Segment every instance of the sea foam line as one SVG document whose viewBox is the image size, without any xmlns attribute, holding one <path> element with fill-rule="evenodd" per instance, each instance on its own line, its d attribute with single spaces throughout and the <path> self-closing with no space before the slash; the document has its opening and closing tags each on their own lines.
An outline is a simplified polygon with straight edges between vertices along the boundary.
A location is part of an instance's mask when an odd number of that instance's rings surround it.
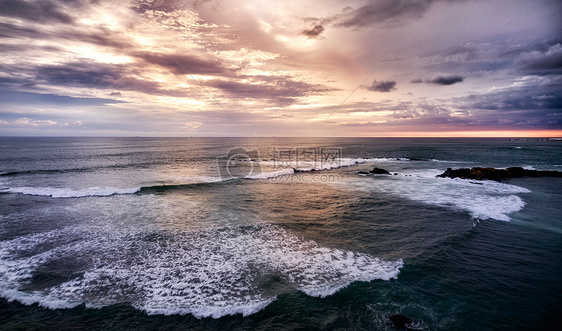
<svg viewBox="0 0 562 331">
<path fill-rule="evenodd" d="M 125 194 L 133 194 L 140 191 L 142 187 L 132 188 L 119 188 L 105 187 L 107 188 L 92 187 L 78 190 L 74 190 L 67 188 L 34 187 L 15 187 L 11 188 L 0 189 L 0 192 L 15 193 L 28 195 L 45 196 L 56 198 L 74 198 L 94 196 L 107 196 Z"/>
<path fill-rule="evenodd" d="M 509 214 L 520 210 L 525 206 L 525 202 L 517 194 L 530 193 L 528 189 L 515 185 L 490 181 L 483 181 L 475 182 L 462 179 L 438 178 L 435 177 L 443 171 L 438 169 L 427 169 L 423 170 L 409 170 L 409 172 L 401 172 L 398 176 L 382 177 L 364 177 L 348 178 L 344 183 L 347 188 L 372 191 L 391 194 L 432 205 L 464 210 L 468 211 L 474 219 L 494 219 L 502 221 L 510 221 Z"/>
<path fill-rule="evenodd" d="M 219 318 L 226 315 L 240 314 L 247 316 L 265 308 L 280 294 L 298 290 L 310 296 L 322 298 L 333 294 L 355 281 L 389 280 L 398 277 L 403 261 L 386 261 L 367 254 L 322 246 L 313 241 L 301 239 L 278 226 L 265 223 L 254 225 L 221 227 L 191 232 L 163 233 L 158 232 L 127 234 L 109 233 L 100 234 L 77 227 L 20 237 L 9 241 L 0 242 L 0 295 L 10 300 L 17 300 L 26 304 L 38 303 L 52 309 L 72 307 L 84 303 L 89 307 L 101 307 L 126 302 L 150 314 L 191 314 L 198 318 L 207 317 Z M 40 284 L 40 290 L 24 291 L 21 285 L 34 284 L 30 275 L 47 270 L 52 264 L 78 266 L 69 272 L 68 279 L 56 285 Z M 273 279 L 282 283 L 272 288 L 268 286 Z"/>
</svg>

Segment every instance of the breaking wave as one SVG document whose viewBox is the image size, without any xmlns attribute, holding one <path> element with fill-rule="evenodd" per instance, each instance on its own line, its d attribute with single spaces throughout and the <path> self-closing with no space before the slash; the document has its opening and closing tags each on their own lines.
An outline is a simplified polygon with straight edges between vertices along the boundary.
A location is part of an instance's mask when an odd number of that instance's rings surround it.
<svg viewBox="0 0 562 331">
<path fill-rule="evenodd" d="M 235 314 L 250 315 L 264 308 L 280 294 L 298 290 L 315 297 L 327 297 L 356 281 L 389 280 L 397 277 L 403 264 L 402 260 L 386 261 L 367 254 L 320 246 L 315 241 L 305 241 L 275 225 L 259 224 L 255 225 L 220 227 L 200 231 L 172 233 L 160 232 L 124 234 L 112 233 L 99 233 L 76 227 L 20 237 L 0 243 L 0 295 L 11 300 L 17 300 L 25 304 L 37 303 L 48 308 L 69 308 L 84 303 L 89 307 L 101 307 L 121 303 L 127 303 L 150 314 L 192 314 L 197 317 L 218 317 Z"/>
</svg>

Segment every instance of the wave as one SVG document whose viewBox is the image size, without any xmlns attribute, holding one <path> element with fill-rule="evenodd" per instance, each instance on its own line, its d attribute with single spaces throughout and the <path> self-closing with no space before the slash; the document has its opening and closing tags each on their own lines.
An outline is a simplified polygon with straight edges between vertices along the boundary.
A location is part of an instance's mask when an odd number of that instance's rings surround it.
<svg viewBox="0 0 562 331">
<path fill-rule="evenodd" d="M 295 173 L 295 169 L 291 168 L 286 168 L 288 169 L 277 170 L 279 171 L 265 172 L 247 177 L 249 178 L 247 179 L 267 179 L 274 178 L 282 176 L 291 175 Z"/>
<path fill-rule="evenodd" d="M 297 167 L 294 169 L 301 172 L 312 171 L 316 171 L 336 169 L 344 167 L 347 167 L 359 164 L 368 162 L 368 159 L 362 158 L 339 158 L 337 159 L 331 160 L 327 162 L 320 162 L 320 164 L 316 164 L 310 167 Z"/>
<path fill-rule="evenodd" d="M 35 187 L 15 187 L 13 188 L 4 188 L 0 189 L 0 192 L 11 193 L 16 193 L 28 195 L 45 196 L 56 198 L 74 198 L 98 196 L 107 196 L 125 194 L 133 194 L 140 191 L 142 187 L 132 188 L 106 188 L 92 187 L 84 189 L 76 190 L 65 188 Z"/>
<path fill-rule="evenodd" d="M 401 173 L 397 176 L 373 177 L 363 177 L 350 179 L 346 182 L 346 186 L 352 189 L 358 189 L 391 194 L 428 204 L 468 211 L 474 219 L 493 219 L 503 221 L 510 221 L 509 214 L 520 210 L 525 206 L 525 202 L 517 194 L 531 193 L 528 189 L 514 185 L 490 181 L 481 181 L 477 182 L 460 179 L 436 178 L 442 171 L 437 169 L 429 169 L 427 170 L 413 170 Z"/>
<path fill-rule="evenodd" d="M 125 164 L 121 164 L 103 165 L 87 167 L 68 168 L 66 169 L 40 169 L 17 171 L 12 171 L 0 172 L 0 177 L 7 177 L 27 175 L 44 174 L 74 173 L 75 172 L 81 173 L 84 172 L 93 172 L 105 169 L 122 169 L 141 168 L 145 168 L 158 164 L 153 162 L 138 162 L 140 163 Z"/>
<path fill-rule="evenodd" d="M 25 304 L 37 303 L 50 309 L 69 308 L 82 304 L 88 307 L 102 307 L 125 302 L 149 314 L 191 314 L 198 318 L 207 317 L 218 318 L 228 315 L 241 314 L 245 316 L 258 312 L 275 300 L 278 295 L 298 290 L 310 296 L 322 298 L 330 296 L 355 281 L 389 280 L 398 277 L 403 260 L 387 261 L 366 254 L 322 246 L 313 241 L 302 239 L 278 226 L 267 224 L 222 227 L 190 232 L 106 233 L 75 227 L 19 237 L 13 240 L 0 242 L 0 295 L 10 300 L 17 300 Z M 58 283 L 41 282 L 52 272 L 58 273 Z"/>
<path fill-rule="evenodd" d="M 337 158 L 332 160 L 311 162 L 314 165 L 308 166 L 299 166 L 297 163 L 295 167 L 283 167 L 286 169 L 293 168 L 299 171 L 315 171 L 335 169 L 365 163 L 392 162 L 422 161 L 427 162 L 452 163 L 460 163 L 456 161 L 448 161 L 433 159 L 424 159 L 404 157 L 382 157 L 378 158 Z M 0 172 L 0 177 L 9 177 L 25 175 L 42 174 L 54 174 L 80 172 L 90 172 L 97 171 L 101 169 L 110 169 L 119 168 L 126 169 L 132 166 L 136 168 L 140 167 L 143 168 L 156 164 L 149 162 L 144 163 L 138 163 L 130 165 L 120 164 L 95 167 L 83 167 L 63 169 L 42 169 L 18 171 L 12 171 Z M 263 160 L 259 161 L 262 166 L 273 168 L 279 168 L 279 162 L 272 160 Z M 216 181 L 218 178 L 214 178 L 209 181 Z M 189 179 L 190 177 L 185 177 Z"/>
<path fill-rule="evenodd" d="M 364 159 L 341 159 L 335 164 L 325 165 L 321 167 L 307 168 L 287 168 L 275 171 L 258 173 L 244 178 L 230 178 L 225 180 L 218 177 L 192 176 L 174 177 L 175 180 L 183 183 L 177 183 L 146 186 L 131 188 L 105 188 L 93 187 L 76 190 L 68 188 L 34 187 L 18 187 L 0 188 L 0 193 L 15 193 L 28 195 L 45 196 L 56 198 L 74 198 L 117 195 L 139 193 L 159 193 L 167 191 L 190 188 L 209 184 L 231 182 L 242 179 L 260 180 L 269 179 L 282 176 L 292 175 L 297 171 L 317 171 L 335 169 L 342 167 L 350 166 L 365 162 Z"/>
</svg>

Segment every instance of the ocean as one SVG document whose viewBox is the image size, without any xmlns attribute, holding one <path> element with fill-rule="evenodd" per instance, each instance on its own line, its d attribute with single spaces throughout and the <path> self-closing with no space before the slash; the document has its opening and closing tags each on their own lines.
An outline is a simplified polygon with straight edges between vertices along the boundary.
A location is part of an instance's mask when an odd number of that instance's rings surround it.
<svg viewBox="0 0 562 331">
<path fill-rule="evenodd" d="M 397 313 L 413 318 L 413 330 L 560 330 L 562 317 L 562 178 L 516 178 L 499 182 L 441 178 L 435 177 L 449 168 L 518 166 L 539 170 L 562 170 L 562 141 L 534 139 L 412 138 L 41 138 L 0 137 L 0 329 L 5 330 L 369 330 L 396 330 L 387 317 Z M 375 167 L 386 169 L 391 175 L 363 175 Z"/>
</svg>

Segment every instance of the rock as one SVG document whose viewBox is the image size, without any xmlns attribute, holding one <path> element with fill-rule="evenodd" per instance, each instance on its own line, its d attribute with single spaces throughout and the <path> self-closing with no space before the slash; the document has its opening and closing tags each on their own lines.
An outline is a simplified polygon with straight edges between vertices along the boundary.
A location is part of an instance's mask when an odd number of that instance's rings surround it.
<svg viewBox="0 0 562 331">
<path fill-rule="evenodd" d="M 369 173 L 370 172 L 362 171 L 357 171 L 356 174 L 363 175 L 368 175 Z"/>
<path fill-rule="evenodd" d="M 441 174 L 436 177 L 460 178 L 465 179 L 486 180 L 484 179 L 498 181 L 511 178 L 530 177 L 562 177 L 562 172 L 556 171 L 545 171 L 529 170 L 518 167 L 510 167 L 506 169 L 486 168 L 474 167 L 470 169 L 468 168 L 453 169 L 449 168 L 442 174 Z"/>
<path fill-rule="evenodd" d="M 386 174 L 390 175 L 390 174 L 387 170 L 380 168 L 375 167 L 374 169 L 370 171 L 370 173 L 375 174 Z"/>
<path fill-rule="evenodd" d="M 395 327 L 399 329 L 403 329 L 407 328 L 407 324 L 409 324 L 413 322 L 412 319 L 400 314 L 394 314 L 396 315 L 389 316 L 389 318 L 393 323 Z"/>
</svg>

